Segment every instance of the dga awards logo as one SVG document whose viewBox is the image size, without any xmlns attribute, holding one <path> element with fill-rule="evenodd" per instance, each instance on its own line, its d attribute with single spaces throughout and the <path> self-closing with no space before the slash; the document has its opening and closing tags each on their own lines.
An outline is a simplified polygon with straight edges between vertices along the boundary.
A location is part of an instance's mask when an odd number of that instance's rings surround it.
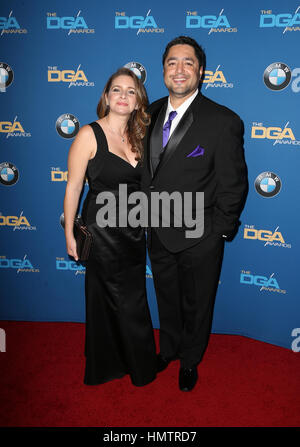
<svg viewBox="0 0 300 447">
<path fill-rule="evenodd" d="M 23 215 L 23 211 L 21 211 L 20 216 L 4 216 L 1 212 L 0 215 L 0 226 L 3 227 L 8 227 L 12 229 L 13 231 L 18 230 L 36 230 L 36 226 L 32 226 L 29 221 L 27 217 Z"/>
<path fill-rule="evenodd" d="M 63 257 L 57 257 L 56 260 L 56 270 L 63 271 L 70 271 L 76 275 L 74 276 L 78 276 L 82 274 L 85 274 L 85 266 L 78 262 L 78 263 L 74 261 L 68 260 L 70 259 L 67 260 Z"/>
<path fill-rule="evenodd" d="M 0 17 L 0 29 L 1 31 L 0 36 L 2 36 L 5 34 L 25 34 L 28 32 L 27 29 L 21 28 L 20 24 L 15 16 L 13 16 L 13 11 L 11 10 L 8 17 Z"/>
<path fill-rule="evenodd" d="M 205 75 L 203 80 L 203 84 L 206 84 L 205 89 L 210 88 L 208 87 L 221 88 L 233 88 L 234 86 L 232 82 L 229 82 L 225 76 L 224 71 L 220 70 L 221 65 L 218 65 L 215 71 L 211 71 L 207 70 L 205 71 Z"/>
<path fill-rule="evenodd" d="M 140 79 L 142 83 L 145 83 L 147 77 L 147 73 L 145 67 L 141 64 L 138 62 L 128 62 L 124 67 L 128 68 L 134 72 L 136 76 Z"/>
<path fill-rule="evenodd" d="M 130 29 L 133 30 L 137 30 L 137 35 L 141 33 L 164 33 L 164 28 L 160 28 L 157 23 L 153 15 L 151 15 L 151 10 L 150 8 L 145 16 L 127 16 L 125 11 L 121 12 L 115 11 L 115 29 L 120 30 L 126 30 Z"/>
<path fill-rule="evenodd" d="M 74 34 L 94 34 L 96 30 L 88 28 L 85 18 L 81 14 L 81 10 L 79 10 L 76 16 L 67 16 L 59 17 L 56 12 L 48 12 L 46 17 L 47 29 L 50 30 L 69 30 L 67 35 Z"/>
<path fill-rule="evenodd" d="M 89 82 L 87 78 L 86 74 L 81 68 L 81 63 L 77 68 L 77 70 L 66 69 L 64 70 L 59 70 L 57 66 L 48 66 L 48 82 L 55 83 L 55 84 L 59 83 L 63 83 L 68 84 L 68 87 L 94 87 L 94 82 Z"/>
<path fill-rule="evenodd" d="M 240 276 L 240 283 L 246 285 L 259 287 L 260 289 L 258 290 L 263 291 L 273 292 L 285 294 L 288 292 L 285 290 L 281 290 L 278 281 L 275 277 L 273 272 L 269 277 L 262 275 L 253 274 L 249 271 L 242 270 Z"/>
<path fill-rule="evenodd" d="M 294 93 L 298 93 L 300 90 L 300 68 L 295 68 L 292 70 L 284 63 L 280 62 L 276 62 L 269 65 L 265 70 L 263 75 L 263 79 L 266 86 L 270 89 L 274 91 L 279 91 L 284 89 L 291 83 L 291 89 Z M 292 83 L 291 81 L 292 77 L 293 78 Z"/>
<path fill-rule="evenodd" d="M 14 269 L 17 274 L 20 273 L 39 273 L 40 271 L 39 269 L 34 267 L 30 259 L 27 258 L 27 254 L 25 254 L 23 258 L 23 259 L 14 258 L 10 259 L 5 256 L 0 256 L 0 268 L 3 269 Z"/>
<path fill-rule="evenodd" d="M 11 186 L 18 182 L 19 176 L 19 172 L 16 166 L 13 164 L 9 162 L 4 162 L 0 163 L 0 183 L 6 186 Z"/>
<path fill-rule="evenodd" d="M 16 115 L 13 122 L 9 121 L 0 121 L 0 133 L 6 134 L 6 138 L 11 137 L 31 137 L 31 133 L 25 131 L 23 126 L 19 120 L 18 122 L 18 118 Z"/>
<path fill-rule="evenodd" d="M 262 123 L 257 122 L 253 122 L 251 132 L 251 138 L 256 139 L 263 139 L 273 143 L 273 147 L 278 144 L 281 145 L 296 145 L 296 146 L 300 145 L 300 141 L 295 139 L 295 134 L 292 128 L 290 127 L 288 121 L 283 127 L 271 126 L 266 126 Z"/>
<path fill-rule="evenodd" d="M 51 167 L 51 182 L 67 182 L 68 178 L 68 171 L 63 170 L 59 167 Z M 88 180 L 86 176 L 85 182 L 85 186 L 89 185 L 88 184 Z"/>
<path fill-rule="evenodd" d="M 197 11 L 187 11 L 186 16 L 186 29 L 199 29 L 208 30 L 208 34 L 215 33 L 230 33 L 238 31 L 237 27 L 232 27 L 226 15 L 223 14 L 224 10 L 223 8 L 218 15 L 208 14 L 210 15 L 204 15 L 200 16 Z"/>
<path fill-rule="evenodd" d="M 68 171 L 64 171 L 59 167 L 52 167 L 51 170 L 51 181 L 54 182 L 63 182 L 63 181 L 67 182 L 68 175 Z"/>
<path fill-rule="evenodd" d="M 286 242 L 283 233 L 279 230 L 279 226 L 276 227 L 275 230 L 258 229 L 253 225 L 248 225 L 246 224 L 244 228 L 244 232 L 243 236 L 245 240 L 258 241 L 264 242 L 264 247 L 269 246 L 285 248 L 291 248 L 291 244 Z"/>
<path fill-rule="evenodd" d="M 7 64 L 3 62 L 0 62 L 0 92 L 6 92 L 6 88 L 9 87 L 12 83 L 14 78 L 14 74 L 12 68 Z"/>
<path fill-rule="evenodd" d="M 300 6 L 298 6 L 294 13 L 287 12 L 283 13 L 273 14 L 273 10 L 261 10 L 260 20 L 259 24 L 260 28 L 284 28 L 282 32 L 284 33 L 289 32 L 300 31 Z"/>
<path fill-rule="evenodd" d="M 63 114 L 57 119 L 56 124 L 56 129 L 58 133 L 61 137 L 69 139 L 75 137 L 79 130 L 80 125 L 78 120 L 74 115 L 70 114 Z"/>
<path fill-rule="evenodd" d="M 280 179 L 275 173 L 271 172 L 264 172 L 257 176 L 257 177 L 255 181 L 255 188 L 257 192 L 257 193 L 266 198 L 270 198 L 275 196 L 280 193 L 282 183 Z"/>
</svg>

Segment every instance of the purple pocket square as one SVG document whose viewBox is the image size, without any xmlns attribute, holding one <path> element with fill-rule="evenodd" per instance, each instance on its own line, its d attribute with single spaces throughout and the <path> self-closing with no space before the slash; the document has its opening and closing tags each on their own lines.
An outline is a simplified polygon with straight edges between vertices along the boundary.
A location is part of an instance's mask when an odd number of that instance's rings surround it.
<svg viewBox="0 0 300 447">
<path fill-rule="evenodd" d="M 186 156 L 189 157 L 193 157 L 202 156 L 204 153 L 204 148 L 199 145 L 191 152 L 191 153 Z"/>
</svg>

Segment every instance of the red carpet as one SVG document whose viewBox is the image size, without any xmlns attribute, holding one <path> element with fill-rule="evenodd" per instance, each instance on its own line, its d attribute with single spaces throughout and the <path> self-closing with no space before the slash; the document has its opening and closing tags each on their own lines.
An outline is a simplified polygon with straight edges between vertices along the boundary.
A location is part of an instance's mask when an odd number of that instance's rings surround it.
<svg viewBox="0 0 300 447">
<path fill-rule="evenodd" d="M 300 427 L 300 353 L 239 336 L 212 334 L 206 355 L 198 370 L 200 379 L 197 387 L 190 393 L 179 392 L 177 382 L 179 363 L 174 361 L 153 383 L 141 388 L 134 387 L 128 377 L 102 385 L 90 387 L 83 385 L 84 359 L 84 325 L 77 323 L 50 323 L 0 322 L 0 327 L 6 330 L 6 353 L 0 352 L 0 427 L 93 427 L 240 427 Z"/>
</svg>

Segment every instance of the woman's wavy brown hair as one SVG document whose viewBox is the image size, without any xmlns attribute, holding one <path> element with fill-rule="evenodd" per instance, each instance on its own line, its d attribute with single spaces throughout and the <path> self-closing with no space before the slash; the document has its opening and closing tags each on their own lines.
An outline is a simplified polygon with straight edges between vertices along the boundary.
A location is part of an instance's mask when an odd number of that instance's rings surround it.
<svg viewBox="0 0 300 447">
<path fill-rule="evenodd" d="M 109 79 L 106 84 L 97 107 L 97 114 L 100 119 L 109 114 L 109 106 L 107 106 L 105 97 L 108 93 L 114 80 L 118 77 L 123 75 L 131 77 L 133 79 L 135 86 L 138 109 L 133 111 L 131 114 L 127 124 L 127 133 L 129 142 L 134 153 L 136 153 L 136 160 L 141 160 L 143 157 L 143 143 L 142 141 L 146 133 L 146 128 L 150 123 L 150 116 L 145 112 L 148 105 L 148 97 L 145 88 L 143 84 L 134 73 L 131 69 L 123 67 L 117 70 Z"/>
</svg>

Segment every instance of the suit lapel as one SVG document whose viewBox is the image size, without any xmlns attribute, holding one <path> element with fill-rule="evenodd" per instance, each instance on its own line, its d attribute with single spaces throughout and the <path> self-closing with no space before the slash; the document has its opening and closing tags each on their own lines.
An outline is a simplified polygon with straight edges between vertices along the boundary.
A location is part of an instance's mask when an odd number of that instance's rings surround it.
<svg viewBox="0 0 300 447">
<path fill-rule="evenodd" d="M 170 158 L 174 153 L 178 147 L 182 139 L 190 127 L 193 122 L 193 114 L 190 106 L 181 119 L 176 128 L 172 134 L 163 152 L 160 164 L 158 165 L 157 170 L 166 164 Z"/>
<path fill-rule="evenodd" d="M 178 147 L 181 141 L 188 131 L 199 111 L 198 109 L 203 105 L 203 97 L 200 91 L 194 100 L 186 111 L 170 138 L 164 150 L 162 148 L 162 129 L 167 107 L 167 98 L 165 103 L 157 114 L 157 118 L 155 122 L 155 116 L 152 117 L 154 124 L 152 132 L 150 130 L 150 147 L 148 165 L 152 178 L 157 175 L 158 171 L 168 162 Z M 158 154 L 163 150 L 160 161 L 155 171 L 154 171 L 152 163 L 152 157 Z"/>
<path fill-rule="evenodd" d="M 152 177 L 154 176 L 155 172 L 153 165 L 152 160 L 160 156 L 162 149 L 162 132 L 163 124 L 167 107 L 167 102 L 161 108 L 159 112 L 152 131 L 151 133 L 150 140 L 149 162 L 149 169 Z M 153 117 L 155 121 L 155 117 Z"/>
</svg>

